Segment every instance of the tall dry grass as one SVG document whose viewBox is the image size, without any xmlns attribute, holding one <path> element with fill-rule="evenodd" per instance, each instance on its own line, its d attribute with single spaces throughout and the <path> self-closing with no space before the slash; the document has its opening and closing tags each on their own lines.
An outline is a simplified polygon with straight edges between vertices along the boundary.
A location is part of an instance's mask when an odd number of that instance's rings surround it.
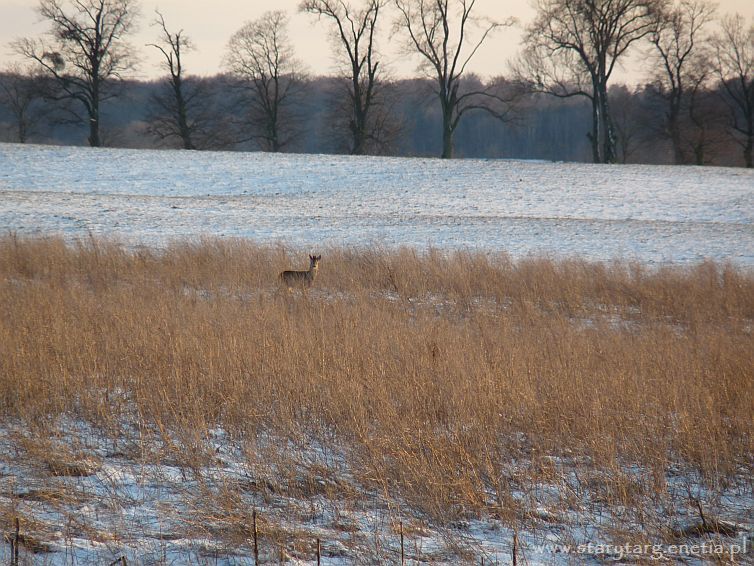
<svg viewBox="0 0 754 566">
<path fill-rule="evenodd" d="M 184 466 L 199 468 L 213 457 L 207 439 L 218 427 L 252 454 L 261 436 L 304 446 L 313 439 L 342 453 L 361 491 L 387 494 L 409 511 L 439 522 L 491 514 L 509 524 L 524 522 L 534 513 L 519 493 L 572 470 L 592 470 L 588 487 L 615 508 L 637 507 L 665 492 L 669 470 L 692 469 L 712 488 L 753 472 L 754 424 L 754 275 L 749 271 L 709 261 L 690 267 L 652 267 L 630 262 L 599 263 L 462 252 L 333 248 L 323 250 L 319 277 L 310 293 L 289 295 L 277 289 L 276 274 L 286 268 L 305 268 L 306 253 L 239 240 L 179 241 L 163 250 L 133 249 L 96 238 L 69 245 L 57 238 L 28 239 L 6 236 L 0 240 L 0 423 L 21 422 L 41 439 L 60 416 L 84 420 L 115 438 L 127 427 L 137 427 Z M 286 468 L 285 450 L 280 450 L 277 473 Z"/>
</svg>

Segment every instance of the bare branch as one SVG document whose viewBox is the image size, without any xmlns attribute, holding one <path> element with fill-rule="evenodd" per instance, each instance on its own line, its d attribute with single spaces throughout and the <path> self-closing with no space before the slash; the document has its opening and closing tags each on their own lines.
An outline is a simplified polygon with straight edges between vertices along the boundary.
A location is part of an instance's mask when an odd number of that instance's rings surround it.
<svg viewBox="0 0 754 566">
<path fill-rule="evenodd" d="M 631 46 L 656 29 L 654 16 L 660 0 L 537 0 L 537 17 L 528 28 L 524 41 L 526 47 L 517 64 L 520 79 L 528 79 L 535 90 L 559 97 L 586 96 L 592 101 L 592 125 L 589 137 L 592 143 L 594 162 L 612 162 L 616 159 L 615 140 L 608 99 L 608 83 L 616 64 Z"/>
<path fill-rule="evenodd" d="M 715 72 L 725 94 L 724 99 L 730 110 L 731 121 L 729 127 L 732 136 L 743 148 L 744 160 L 747 167 L 754 167 L 754 82 L 754 20 L 747 25 L 743 16 L 736 14 L 723 17 L 721 21 L 720 32 L 714 39 Z"/>
<path fill-rule="evenodd" d="M 692 98 L 710 74 L 708 50 L 710 39 L 704 32 L 704 27 L 714 19 L 715 6 L 703 0 L 681 0 L 672 4 L 669 2 L 661 6 L 655 13 L 655 26 L 648 38 L 654 48 L 653 52 L 658 63 L 657 70 L 651 78 L 655 85 L 655 92 L 665 103 L 662 134 L 670 139 L 673 148 L 675 163 L 686 163 L 688 159 L 684 150 L 686 143 L 682 138 L 682 123 L 693 106 Z"/>
<path fill-rule="evenodd" d="M 266 12 L 260 19 L 247 23 L 232 36 L 228 45 L 225 64 L 250 95 L 243 98 L 251 111 L 249 116 L 253 132 L 240 139 L 256 139 L 264 150 L 276 152 L 282 150 L 294 140 L 297 130 L 298 116 L 296 112 L 307 79 L 295 57 L 287 35 L 287 17 L 283 11 Z"/>
<path fill-rule="evenodd" d="M 93 147 L 101 144 L 99 132 L 100 114 L 100 103 L 115 95 L 110 87 L 115 80 L 122 78 L 122 73 L 132 68 L 133 61 L 124 38 L 131 29 L 137 12 L 134 0 L 40 0 L 38 10 L 41 17 L 50 23 L 50 29 L 47 34 L 49 41 L 25 39 L 17 40 L 13 45 L 16 52 L 32 61 L 58 84 L 59 92 L 51 98 L 74 100 L 80 102 L 86 110 L 85 120 L 89 127 L 89 142 Z"/>
<path fill-rule="evenodd" d="M 463 115 L 472 110 L 482 110 L 499 119 L 507 119 L 509 112 L 489 105 L 491 101 L 504 102 L 496 99 L 484 91 L 459 94 L 459 89 L 468 65 L 480 48 L 496 29 L 514 24 L 514 20 L 510 18 L 504 22 L 497 22 L 472 14 L 476 0 L 394 0 L 399 16 L 395 26 L 396 31 L 405 32 L 408 52 L 418 53 L 422 61 L 421 65 L 429 72 L 436 84 L 436 92 L 442 109 L 443 121 L 443 158 L 450 158 L 453 152 L 453 135 Z M 474 41 L 469 36 L 474 30 L 479 34 Z"/>
<path fill-rule="evenodd" d="M 380 88 L 383 82 L 378 69 L 382 69 L 376 42 L 376 33 L 381 12 L 387 4 L 387 0 L 363 0 L 359 8 L 344 0 L 303 0 L 299 6 L 300 10 L 329 20 L 335 29 L 334 38 L 335 49 L 345 55 L 344 66 L 344 76 L 348 83 L 347 95 L 350 103 L 345 110 L 348 114 L 346 128 L 350 133 L 351 142 L 349 150 L 351 154 L 364 154 L 389 144 L 389 140 L 379 139 L 381 135 L 395 130 L 385 126 L 389 120 L 383 116 L 375 116 L 376 109 L 381 106 Z"/>
</svg>

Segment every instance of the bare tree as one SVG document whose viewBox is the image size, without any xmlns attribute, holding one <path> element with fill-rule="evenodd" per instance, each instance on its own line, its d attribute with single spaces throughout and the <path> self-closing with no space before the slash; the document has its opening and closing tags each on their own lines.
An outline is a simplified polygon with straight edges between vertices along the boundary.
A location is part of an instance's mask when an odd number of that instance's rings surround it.
<svg viewBox="0 0 754 566">
<path fill-rule="evenodd" d="M 717 155 L 718 150 L 723 144 L 725 136 L 725 108 L 721 106 L 719 98 L 714 91 L 709 88 L 711 70 L 705 65 L 699 68 L 700 72 L 690 74 L 687 86 L 688 91 L 684 105 L 684 119 L 681 124 L 681 139 L 693 158 L 693 163 L 697 165 L 712 164 Z"/>
<path fill-rule="evenodd" d="M 615 109 L 613 119 L 616 138 L 616 159 L 625 165 L 636 152 L 640 144 L 641 130 L 642 126 L 639 118 L 641 111 L 639 100 L 639 96 L 624 85 L 615 85 L 610 88 L 609 94 L 614 103 Z"/>
<path fill-rule="evenodd" d="M 720 34 L 714 39 L 715 49 L 716 72 L 721 84 L 731 116 L 730 130 L 734 138 L 742 147 L 746 167 L 753 167 L 754 131 L 754 21 L 747 26 L 744 16 L 737 14 L 722 17 Z"/>
<path fill-rule="evenodd" d="M 668 2 L 660 7 L 655 14 L 655 28 L 648 36 L 660 65 L 653 78 L 657 86 L 657 92 L 664 101 L 666 106 L 664 117 L 664 133 L 670 139 L 676 164 L 686 163 L 688 159 L 684 150 L 684 143 L 682 139 L 682 114 L 688 111 L 690 103 L 687 99 L 692 93 L 696 96 L 708 76 L 707 68 L 709 60 L 704 52 L 708 39 L 703 33 L 705 25 L 713 20 L 716 7 L 705 0 L 681 0 L 674 3 Z"/>
<path fill-rule="evenodd" d="M 323 120 L 322 138 L 332 151 L 354 155 L 384 155 L 393 153 L 404 126 L 396 109 L 398 103 L 396 85 L 394 81 L 381 79 L 375 86 L 368 111 L 358 120 L 354 111 L 353 82 L 347 77 L 334 75 L 326 80 Z"/>
<path fill-rule="evenodd" d="M 217 81 L 210 81 L 197 77 L 186 76 L 183 58 L 185 53 L 193 50 L 194 46 L 190 38 L 185 35 L 183 30 L 174 33 L 169 31 L 162 14 L 157 10 L 157 17 L 153 24 L 160 28 L 159 43 L 148 45 L 159 50 L 163 57 L 162 67 L 168 71 L 168 76 L 161 86 L 161 91 L 154 94 L 150 99 L 146 131 L 162 141 L 177 141 L 183 149 L 214 149 L 229 146 L 232 141 L 220 112 L 215 107 L 213 98 L 220 85 L 212 85 Z"/>
<path fill-rule="evenodd" d="M 38 11 L 42 18 L 50 22 L 49 41 L 29 39 L 21 39 L 14 42 L 14 51 L 34 61 L 56 81 L 59 90 L 55 97 L 60 100 L 67 99 L 77 101 L 86 110 L 83 116 L 72 110 L 75 120 L 89 124 L 89 146 L 100 146 L 100 103 L 115 95 L 109 87 L 112 80 L 121 78 L 121 74 L 132 67 L 132 59 L 123 38 L 131 30 L 137 10 L 134 0 L 40 0 Z"/>
<path fill-rule="evenodd" d="M 336 109 L 346 116 L 347 128 L 350 133 L 350 154 L 357 155 L 379 151 L 392 141 L 396 131 L 396 127 L 387 111 L 382 67 L 377 49 L 376 36 L 379 17 L 389 0 L 365 0 L 359 8 L 344 0 L 304 0 L 300 5 L 300 10 L 331 20 L 335 29 L 334 42 L 338 51 L 347 58 L 343 68 L 345 97 L 337 97 Z M 345 99 L 347 104 L 339 103 Z"/>
<path fill-rule="evenodd" d="M 531 82 L 533 90 L 559 97 L 585 96 L 592 102 L 592 126 L 589 134 L 594 162 L 610 163 L 616 161 L 616 142 L 608 98 L 608 85 L 617 63 L 633 44 L 647 35 L 654 29 L 655 22 L 656 0 L 537 0 L 537 16 L 528 28 L 524 41 L 525 49 L 517 65 L 517 73 Z"/>
<path fill-rule="evenodd" d="M 226 65 L 235 76 L 240 79 L 244 90 L 251 95 L 244 100 L 250 106 L 250 119 L 253 131 L 249 137 L 238 141 L 255 140 L 264 151 L 279 152 L 291 143 L 297 131 L 298 111 L 301 96 L 306 80 L 301 65 L 295 58 L 287 33 L 287 15 L 281 11 L 270 11 L 256 21 L 248 22 L 231 37 L 227 50 Z"/>
<path fill-rule="evenodd" d="M 394 0 L 400 14 L 395 27 L 407 33 L 409 50 L 419 53 L 422 59 L 422 65 L 434 79 L 436 86 L 435 92 L 441 104 L 443 139 L 442 158 L 451 158 L 453 154 L 453 135 L 463 115 L 472 110 L 484 110 L 502 121 L 508 117 L 510 100 L 489 89 L 463 89 L 463 76 L 469 63 L 482 45 L 497 28 L 513 25 L 514 19 L 498 22 L 471 14 L 477 0 Z M 475 29 L 478 33 L 474 40 L 470 35 Z"/>
<path fill-rule="evenodd" d="M 194 105 L 201 93 L 196 87 L 189 94 L 186 87 L 182 57 L 184 53 L 193 49 L 192 43 L 182 30 L 172 34 L 167 28 L 163 15 L 157 10 L 157 18 L 154 24 L 160 27 L 159 43 L 148 45 L 160 51 L 163 56 L 163 65 L 169 74 L 167 81 L 167 92 L 155 95 L 152 100 L 153 107 L 149 117 L 147 131 L 162 140 L 173 139 L 179 139 L 183 148 L 188 150 L 197 149 L 193 137 L 199 125 L 189 117 L 189 107 Z"/>
<path fill-rule="evenodd" d="M 25 143 L 37 124 L 46 114 L 42 107 L 46 91 L 45 78 L 33 69 L 23 67 L 19 64 L 13 64 L 5 72 L 0 75 L 0 105 L 6 108 L 13 118 L 16 140 L 20 143 Z"/>
</svg>

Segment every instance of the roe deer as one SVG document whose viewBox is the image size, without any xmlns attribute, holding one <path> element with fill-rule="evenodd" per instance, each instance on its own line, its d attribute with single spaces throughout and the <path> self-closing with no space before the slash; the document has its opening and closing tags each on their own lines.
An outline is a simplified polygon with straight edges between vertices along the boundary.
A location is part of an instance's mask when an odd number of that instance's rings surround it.
<svg viewBox="0 0 754 566">
<path fill-rule="evenodd" d="M 280 273 L 279 278 L 284 285 L 291 291 L 293 286 L 298 285 L 305 289 L 311 286 L 317 276 L 318 270 L 318 265 L 321 259 L 321 255 L 315 256 L 309 255 L 310 266 L 308 271 L 284 271 Z"/>
</svg>

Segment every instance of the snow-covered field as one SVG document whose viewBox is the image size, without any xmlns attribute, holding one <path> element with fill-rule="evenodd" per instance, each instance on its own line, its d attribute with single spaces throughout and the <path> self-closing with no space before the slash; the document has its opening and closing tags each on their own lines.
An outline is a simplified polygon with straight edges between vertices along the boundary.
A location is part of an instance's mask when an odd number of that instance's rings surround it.
<svg viewBox="0 0 754 566">
<path fill-rule="evenodd" d="M 728 168 L 652 166 L 599 166 L 587 164 L 491 160 L 454 160 L 215 152 L 157 151 L 38 146 L 0 145 L 0 227 L 23 234 L 110 235 L 134 243 L 157 245 L 171 239 L 204 235 L 249 237 L 261 241 L 279 241 L 295 246 L 319 248 L 334 244 L 361 245 L 365 244 L 427 246 L 503 250 L 517 256 L 540 252 L 605 260 L 617 257 L 640 259 L 651 263 L 700 261 L 706 257 L 754 266 L 754 171 Z"/>
</svg>

